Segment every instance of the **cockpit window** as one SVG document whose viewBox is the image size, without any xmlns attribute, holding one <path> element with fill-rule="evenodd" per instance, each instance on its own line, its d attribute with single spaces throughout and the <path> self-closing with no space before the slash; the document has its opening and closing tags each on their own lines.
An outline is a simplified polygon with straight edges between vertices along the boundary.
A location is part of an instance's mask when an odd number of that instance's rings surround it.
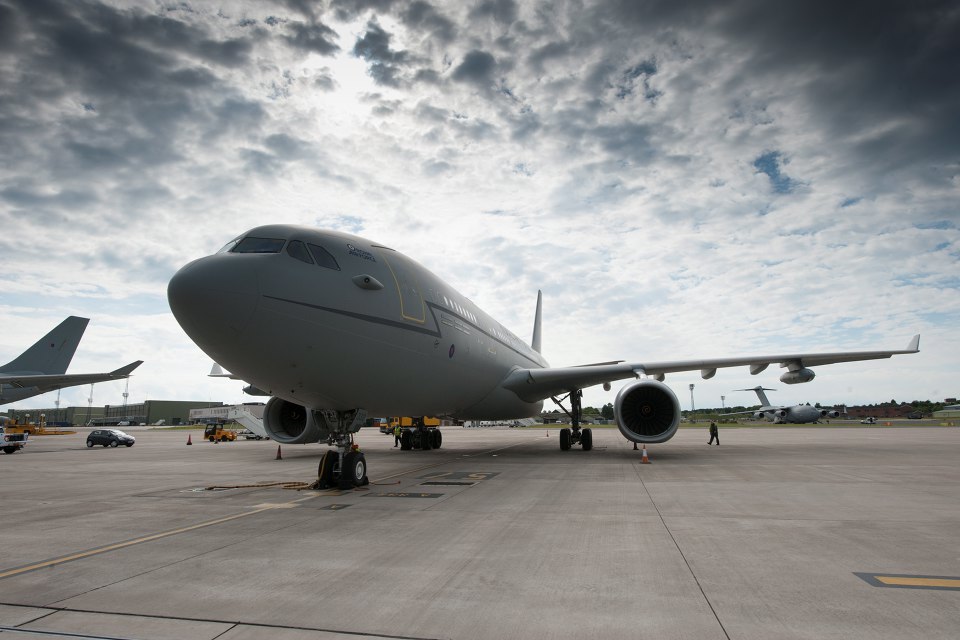
<svg viewBox="0 0 960 640">
<path fill-rule="evenodd" d="M 315 264 L 309 253 L 306 246 L 302 241 L 296 240 L 292 240 L 287 246 L 286 252 L 292 257 L 303 262 L 310 264 Z"/>
<path fill-rule="evenodd" d="M 229 251 L 235 253 L 279 253 L 285 243 L 285 239 L 265 238 L 261 238 L 249 236 L 244 238 L 234 247 Z"/>
<path fill-rule="evenodd" d="M 239 237 L 232 240 L 222 247 L 217 253 L 218 254 L 229 252 L 237 245 L 241 238 Z"/>
<path fill-rule="evenodd" d="M 308 244 L 309 250 L 318 265 L 327 268 L 340 271 L 340 267 L 334 257 L 324 248 L 318 245 L 312 244 Z"/>
</svg>

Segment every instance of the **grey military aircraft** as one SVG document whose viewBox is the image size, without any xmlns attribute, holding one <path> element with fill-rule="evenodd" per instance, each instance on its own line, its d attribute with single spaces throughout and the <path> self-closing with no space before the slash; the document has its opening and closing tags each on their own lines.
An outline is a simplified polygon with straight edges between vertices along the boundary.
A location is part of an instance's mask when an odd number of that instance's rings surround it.
<svg viewBox="0 0 960 640">
<path fill-rule="evenodd" d="M 90 319 L 70 316 L 16 358 L 0 367 L 0 404 L 4 404 L 63 388 L 125 378 L 143 362 L 136 361 L 108 373 L 82 374 L 65 374 Z"/>
<path fill-rule="evenodd" d="M 813 407 L 809 405 L 777 406 L 772 405 L 764 392 L 775 390 L 759 386 L 748 389 L 740 389 L 736 391 L 755 391 L 761 403 L 760 407 L 754 410 L 721 414 L 722 416 L 743 415 L 751 415 L 757 419 L 763 419 L 777 424 L 788 423 L 800 424 L 817 422 L 821 419 L 836 418 L 841 415 L 837 409 Z"/>
<path fill-rule="evenodd" d="M 265 430 L 279 443 L 325 442 L 338 448 L 326 454 L 320 470 L 333 468 L 332 477 L 345 488 L 363 482 L 367 466 L 362 454 L 351 450 L 352 435 L 364 424 L 367 415 L 440 416 L 477 420 L 512 419 L 539 415 L 544 400 L 569 401 L 572 427 L 560 431 L 560 449 L 592 448 L 592 431 L 580 427 L 580 397 L 583 388 L 634 378 L 618 392 L 613 408 L 619 431 L 635 443 L 661 443 L 673 437 L 679 425 L 680 407 L 676 395 L 663 381 L 667 373 L 699 370 L 703 378 L 712 378 L 719 368 L 746 366 L 756 375 L 775 362 L 787 370 L 779 379 L 790 384 L 813 380 L 812 366 L 889 357 L 919 351 L 919 335 L 903 350 L 792 354 L 660 362 L 610 362 L 553 369 L 541 355 L 542 296 L 538 295 L 531 345 L 524 342 L 447 283 L 410 258 L 382 244 L 341 232 L 287 225 L 259 226 L 235 238 L 215 254 L 198 259 L 181 268 L 167 285 L 170 308 L 184 331 L 207 355 L 253 387 L 270 395 L 263 417 Z"/>
</svg>

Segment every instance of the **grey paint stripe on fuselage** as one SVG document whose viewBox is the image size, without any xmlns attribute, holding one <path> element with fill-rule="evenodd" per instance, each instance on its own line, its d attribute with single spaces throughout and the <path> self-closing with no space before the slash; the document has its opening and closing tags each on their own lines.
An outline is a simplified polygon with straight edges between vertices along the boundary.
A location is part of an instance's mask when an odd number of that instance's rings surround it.
<svg viewBox="0 0 960 640">
<path fill-rule="evenodd" d="M 431 336 L 439 339 L 443 338 L 436 316 L 437 310 L 447 313 L 459 319 L 464 323 L 498 344 L 523 358 L 536 368 L 542 368 L 543 365 L 522 352 L 481 328 L 469 320 L 450 310 L 425 300 L 424 303 L 430 311 L 436 329 L 414 326 L 402 322 L 341 309 L 332 308 L 305 302 L 264 294 L 265 298 L 336 314 L 345 316 L 364 321 Z"/>
</svg>

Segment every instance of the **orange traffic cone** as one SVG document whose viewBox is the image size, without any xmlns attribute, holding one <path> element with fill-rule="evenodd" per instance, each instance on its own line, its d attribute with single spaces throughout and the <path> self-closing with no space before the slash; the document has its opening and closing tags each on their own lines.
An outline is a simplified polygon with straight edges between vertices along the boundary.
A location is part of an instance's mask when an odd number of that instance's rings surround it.
<svg viewBox="0 0 960 640">
<path fill-rule="evenodd" d="M 650 463 L 645 445 L 643 446 L 642 453 L 641 464 L 650 464 Z"/>
<path fill-rule="evenodd" d="M 279 444 L 278 447 L 276 457 L 275 459 L 278 460 L 282 460 L 281 450 L 281 446 Z"/>
<path fill-rule="evenodd" d="M 188 440 L 186 444 L 188 445 L 192 445 L 191 434 L 188 434 Z"/>
</svg>

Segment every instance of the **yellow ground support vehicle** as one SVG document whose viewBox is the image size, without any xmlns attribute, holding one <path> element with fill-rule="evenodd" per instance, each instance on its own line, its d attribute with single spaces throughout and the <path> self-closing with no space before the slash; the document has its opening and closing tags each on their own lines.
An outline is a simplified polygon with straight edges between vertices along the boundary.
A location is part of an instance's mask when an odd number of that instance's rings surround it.
<svg viewBox="0 0 960 640">
<path fill-rule="evenodd" d="M 206 427 L 204 433 L 204 438 L 212 442 L 217 442 L 236 441 L 236 431 L 224 429 L 222 424 L 211 424 Z"/>
</svg>

